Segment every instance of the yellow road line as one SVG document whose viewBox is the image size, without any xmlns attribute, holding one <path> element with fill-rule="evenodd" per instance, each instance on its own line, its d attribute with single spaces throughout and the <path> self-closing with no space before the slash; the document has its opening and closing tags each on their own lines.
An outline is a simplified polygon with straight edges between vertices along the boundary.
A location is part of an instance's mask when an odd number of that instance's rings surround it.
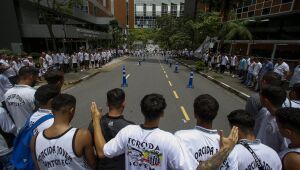
<svg viewBox="0 0 300 170">
<path fill-rule="evenodd" d="M 166 75 L 165 75 L 167 79 L 168 77 L 167 73 Z"/>
<path fill-rule="evenodd" d="M 172 81 L 168 81 L 169 85 L 172 87 L 173 86 L 171 82 Z"/>
<path fill-rule="evenodd" d="M 188 114 L 183 106 L 180 107 L 186 121 L 189 121 L 190 119 Z"/>
<path fill-rule="evenodd" d="M 175 90 L 173 90 L 173 93 L 176 99 L 180 98 L 179 97 Z"/>
</svg>

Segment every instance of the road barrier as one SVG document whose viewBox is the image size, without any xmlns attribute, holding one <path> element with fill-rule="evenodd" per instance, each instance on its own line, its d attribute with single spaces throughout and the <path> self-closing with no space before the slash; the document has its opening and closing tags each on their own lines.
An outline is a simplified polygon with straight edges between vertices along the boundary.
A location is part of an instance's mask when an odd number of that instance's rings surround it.
<svg viewBox="0 0 300 170">
<path fill-rule="evenodd" d="M 122 71 L 123 75 L 122 79 L 122 83 L 121 87 L 128 87 L 128 85 L 126 77 L 126 70 L 124 65 Z"/>
<path fill-rule="evenodd" d="M 194 88 L 193 84 L 193 80 L 194 76 L 193 78 L 193 72 L 190 72 L 190 76 L 189 81 L 187 87 L 188 88 Z"/>
</svg>

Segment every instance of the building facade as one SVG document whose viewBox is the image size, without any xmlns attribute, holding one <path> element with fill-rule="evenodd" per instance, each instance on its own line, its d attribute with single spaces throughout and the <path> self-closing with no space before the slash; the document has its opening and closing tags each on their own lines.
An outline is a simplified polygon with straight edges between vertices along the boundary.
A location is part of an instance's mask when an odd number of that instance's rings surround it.
<svg viewBox="0 0 300 170">
<path fill-rule="evenodd" d="M 74 6 L 69 13 L 62 13 L 53 9 L 51 0 L 50 0 L 48 4 L 46 0 L 42 0 L 38 6 L 35 0 L 2 0 L 0 9 L 1 13 L 0 18 L 1 23 L 7 23 L 0 27 L 0 48 L 4 48 L 11 49 L 19 54 L 21 51 L 30 52 L 39 52 L 49 50 L 54 50 L 56 45 L 56 51 L 71 51 L 78 50 L 79 46 L 94 47 L 97 40 L 107 40 L 111 39 L 111 35 L 102 26 L 108 25 L 113 15 L 110 11 L 106 9 L 101 0 L 83 0 L 82 4 Z M 51 37 L 54 37 L 56 43 L 54 44 Z M 48 21 L 50 17 L 52 21 Z M 51 27 L 51 32 L 49 27 Z"/>
<path fill-rule="evenodd" d="M 169 14 L 175 17 L 180 17 L 184 15 L 184 0 L 154 0 L 156 1 L 150 0 L 135 0 L 134 11 L 135 18 L 134 27 L 137 28 L 155 28 L 156 26 L 156 21 L 157 17 L 159 17 L 163 15 Z"/>
</svg>

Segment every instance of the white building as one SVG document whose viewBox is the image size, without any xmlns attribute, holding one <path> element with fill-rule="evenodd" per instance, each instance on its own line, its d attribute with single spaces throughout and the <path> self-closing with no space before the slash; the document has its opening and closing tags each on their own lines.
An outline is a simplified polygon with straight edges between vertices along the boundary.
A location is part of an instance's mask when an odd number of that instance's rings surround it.
<svg viewBox="0 0 300 170">
<path fill-rule="evenodd" d="M 156 18 L 166 14 L 170 14 L 175 17 L 179 17 L 183 16 L 184 10 L 184 1 L 186 0 L 135 0 L 135 10 L 134 8 L 135 16 L 135 28 L 152 28 L 156 27 Z"/>
</svg>

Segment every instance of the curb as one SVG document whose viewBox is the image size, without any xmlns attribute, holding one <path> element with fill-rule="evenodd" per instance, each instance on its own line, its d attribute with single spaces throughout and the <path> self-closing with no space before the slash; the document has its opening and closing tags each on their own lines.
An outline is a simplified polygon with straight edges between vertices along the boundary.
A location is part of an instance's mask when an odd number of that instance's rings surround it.
<svg viewBox="0 0 300 170">
<path fill-rule="evenodd" d="M 248 99 L 250 96 L 230 86 L 222 82 L 217 80 L 210 76 L 209 76 L 206 74 L 202 72 L 196 71 L 195 69 L 183 62 L 178 60 L 175 61 L 177 61 L 186 67 L 198 74 L 199 74 L 204 77 L 208 79 L 216 84 L 217 84 L 227 90 L 241 98 L 245 100 L 249 100 Z"/>
</svg>

